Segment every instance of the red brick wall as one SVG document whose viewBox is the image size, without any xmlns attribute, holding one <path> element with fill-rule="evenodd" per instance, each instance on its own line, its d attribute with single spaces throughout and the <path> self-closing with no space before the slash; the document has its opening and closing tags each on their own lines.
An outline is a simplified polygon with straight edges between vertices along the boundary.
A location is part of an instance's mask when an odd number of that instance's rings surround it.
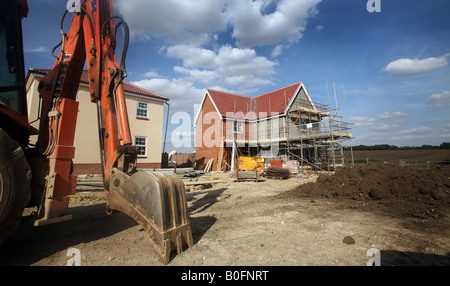
<svg viewBox="0 0 450 286">
<path fill-rule="evenodd" d="M 171 156 L 170 161 L 172 161 L 176 162 L 176 166 L 180 168 L 187 168 L 192 167 L 192 154 L 176 154 Z"/>
<path fill-rule="evenodd" d="M 244 134 L 233 134 L 233 121 L 221 120 L 210 98 L 207 96 L 202 107 L 196 127 L 196 159 L 197 169 L 203 170 L 210 159 L 214 158 L 212 170 L 216 171 L 218 166 L 219 148 L 222 139 L 221 136 L 225 138 L 227 137 L 236 135 L 236 139 L 248 141 L 252 126 L 247 122 L 245 122 L 244 130 Z M 230 145 L 224 144 L 224 148 L 223 159 L 226 160 L 229 165 L 231 164 L 231 155 L 232 153 Z M 212 127 L 217 124 L 219 129 L 217 133 L 212 132 Z M 213 139 L 212 142 L 204 142 L 205 137 Z M 222 170 L 227 170 L 230 168 L 224 163 Z M 205 123 L 205 114 L 211 113 L 206 118 L 209 123 Z"/>
<path fill-rule="evenodd" d="M 219 149 L 220 144 L 222 139 L 220 135 L 221 119 L 209 97 L 207 96 L 202 107 L 196 127 L 196 161 L 197 169 L 202 170 L 206 165 L 211 158 L 215 158 L 212 166 L 212 170 L 216 170 L 217 166 L 217 161 Z M 216 130 L 214 126 L 218 126 L 217 132 L 212 132 Z M 208 119 L 206 121 L 211 122 L 206 124 L 204 119 Z M 204 137 L 209 141 L 205 142 Z"/>
<path fill-rule="evenodd" d="M 96 174 L 100 174 L 102 173 L 102 169 L 101 164 L 74 164 L 73 176 L 74 175 L 76 176 L 81 175 Z M 138 163 L 137 166 L 138 169 L 157 169 L 161 168 L 161 163 Z"/>
<path fill-rule="evenodd" d="M 157 169 L 161 168 L 161 163 L 139 163 L 138 161 L 137 168 L 140 169 Z"/>
<path fill-rule="evenodd" d="M 75 176 L 81 175 L 96 174 L 100 174 L 102 173 L 102 169 L 101 164 L 74 164 L 73 175 L 77 175 Z"/>
</svg>

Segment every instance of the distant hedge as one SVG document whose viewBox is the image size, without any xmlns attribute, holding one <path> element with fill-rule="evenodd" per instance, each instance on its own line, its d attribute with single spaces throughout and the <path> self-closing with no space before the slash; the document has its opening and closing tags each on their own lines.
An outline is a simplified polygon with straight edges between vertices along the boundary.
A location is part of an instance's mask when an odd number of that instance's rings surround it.
<svg viewBox="0 0 450 286">
<path fill-rule="evenodd" d="M 450 142 L 444 142 L 438 146 L 427 145 L 417 146 L 405 146 L 399 147 L 394 145 L 384 144 L 375 145 L 371 146 L 363 145 L 352 146 L 352 147 L 347 146 L 343 146 L 344 150 L 350 150 L 351 147 L 353 151 L 365 150 L 363 151 L 372 150 L 433 150 L 446 149 L 450 149 Z"/>
</svg>

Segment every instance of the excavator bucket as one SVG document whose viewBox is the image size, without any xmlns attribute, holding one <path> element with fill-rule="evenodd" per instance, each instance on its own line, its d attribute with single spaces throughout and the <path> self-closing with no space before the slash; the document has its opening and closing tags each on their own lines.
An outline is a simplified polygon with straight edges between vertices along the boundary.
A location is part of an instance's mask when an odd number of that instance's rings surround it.
<svg viewBox="0 0 450 286">
<path fill-rule="evenodd" d="M 113 169 L 111 173 L 110 184 L 110 189 L 108 193 L 108 199 L 107 210 L 116 210 L 127 214 L 140 224 L 148 234 L 150 238 L 150 243 L 165 265 L 169 262 L 171 251 L 175 249 L 179 255 L 183 250 L 183 245 L 193 247 L 193 242 L 189 219 L 187 211 L 187 204 L 184 184 L 180 178 L 174 174 L 170 173 L 164 173 L 140 171 L 130 176 L 117 169 Z"/>
</svg>

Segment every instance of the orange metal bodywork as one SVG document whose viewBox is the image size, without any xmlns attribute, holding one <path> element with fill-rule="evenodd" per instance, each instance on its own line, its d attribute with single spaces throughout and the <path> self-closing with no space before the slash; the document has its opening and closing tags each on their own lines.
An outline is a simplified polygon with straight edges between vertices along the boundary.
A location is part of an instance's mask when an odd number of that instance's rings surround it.
<svg viewBox="0 0 450 286">
<path fill-rule="evenodd" d="M 51 155 L 48 157 L 50 173 L 48 179 L 48 183 L 45 204 L 45 214 L 44 219 L 50 219 L 62 216 L 68 207 L 69 200 L 68 195 L 72 195 L 75 194 L 76 183 L 77 177 L 71 175 L 71 166 L 75 153 L 75 148 L 73 147 L 74 137 L 73 128 L 76 124 L 78 108 L 78 102 L 71 99 L 62 99 L 59 105 L 59 109 L 64 115 L 59 122 L 58 130 L 61 130 L 58 140 Z"/>
<path fill-rule="evenodd" d="M 36 148 L 48 159 L 49 173 L 45 180 L 44 197 L 38 211 L 38 218 L 34 225 L 41 225 L 65 220 L 71 216 L 63 216 L 68 207 L 69 195 L 74 194 L 76 186 L 76 177 L 71 174 L 72 160 L 75 154 L 74 139 L 78 108 L 76 97 L 83 67 L 86 61 L 88 66 L 89 85 L 91 101 L 97 104 L 99 137 L 104 185 L 107 196 L 107 210 L 121 211 L 136 220 L 149 235 L 151 245 L 165 264 L 169 262 L 171 251 L 176 250 L 181 254 L 184 244 L 191 248 L 193 241 L 187 209 L 184 183 L 178 176 L 170 174 L 152 173 L 136 170 L 137 149 L 132 142 L 122 81 L 126 74 L 123 54 L 119 64 L 114 53 L 116 27 L 112 21 L 112 0 L 88 0 L 83 2 L 81 12 L 73 15 L 71 31 L 63 38 L 62 50 L 52 70 L 40 82 L 39 91 L 43 101 L 38 142 Z M 126 25 L 123 20 L 118 25 Z"/>
<path fill-rule="evenodd" d="M 44 208 L 45 214 L 40 215 L 46 220 L 60 217 L 68 207 L 68 195 L 74 194 L 76 185 L 76 178 L 71 175 L 71 166 L 75 151 L 73 146 L 78 108 L 76 97 L 84 64 L 88 63 L 89 84 L 92 102 L 98 103 L 99 131 L 102 159 L 104 184 L 107 193 L 109 189 L 109 181 L 112 168 L 129 168 L 129 158 L 127 166 L 121 166 L 121 158 L 131 151 L 131 160 L 135 169 L 135 156 L 133 157 L 133 149 L 123 88 L 118 76 L 122 71 L 116 60 L 114 52 L 114 25 L 112 19 L 112 1 L 91 0 L 83 3 L 83 13 L 77 13 L 73 14 L 71 30 L 64 36 L 61 50 L 52 70 L 40 81 L 39 92 L 43 101 L 40 128 L 41 133 L 36 147 L 49 157 L 49 173 L 46 184 L 46 200 Z"/>
</svg>

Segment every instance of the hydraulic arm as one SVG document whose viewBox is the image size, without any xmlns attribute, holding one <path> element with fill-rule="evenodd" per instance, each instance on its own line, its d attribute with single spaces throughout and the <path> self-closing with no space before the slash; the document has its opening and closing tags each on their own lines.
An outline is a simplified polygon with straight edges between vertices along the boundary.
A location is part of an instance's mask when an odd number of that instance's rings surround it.
<svg viewBox="0 0 450 286">
<path fill-rule="evenodd" d="M 78 108 L 76 97 L 83 68 L 87 62 L 91 100 L 97 107 L 99 138 L 104 187 L 108 197 L 107 210 L 122 211 L 135 219 L 149 234 L 151 243 L 164 262 L 168 263 L 171 250 L 176 248 L 181 253 L 184 244 L 192 246 L 192 240 L 186 202 L 184 184 L 178 177 L 171 174 L 153 173 L 137 171 L 137 148 L 133 146 L 122 82 L 126 75 L 125 61 L 128 42 L 128 27 L 123 19 L 112 14 L 112 1 L 100 0 L 87 0 L 81 2 L 73 14 L 65 13 L 62 22 L 65 16 L 72 15 L 72 26 L 68 33 L 64 33 L 61 22 L 61 48 L 53 68 L 40 82 L 39 91 L 42 101 L 39 135 L 36 148 L 49 159 L 49 173 L 46 179 L 43 199 L 38 211 L 37 226 L 71 218 L 64 215 L 68 207 L 69 195 L 74 194 L 76 186 L 76 177 L 72 175 L 72 160 L 75 154 L 74 139 Z M 116 35 L 119 28 L 123 28 L 124 34 L 123 39 L 124 45 L 119 62 L 115 56 Z"/>
</svg>

